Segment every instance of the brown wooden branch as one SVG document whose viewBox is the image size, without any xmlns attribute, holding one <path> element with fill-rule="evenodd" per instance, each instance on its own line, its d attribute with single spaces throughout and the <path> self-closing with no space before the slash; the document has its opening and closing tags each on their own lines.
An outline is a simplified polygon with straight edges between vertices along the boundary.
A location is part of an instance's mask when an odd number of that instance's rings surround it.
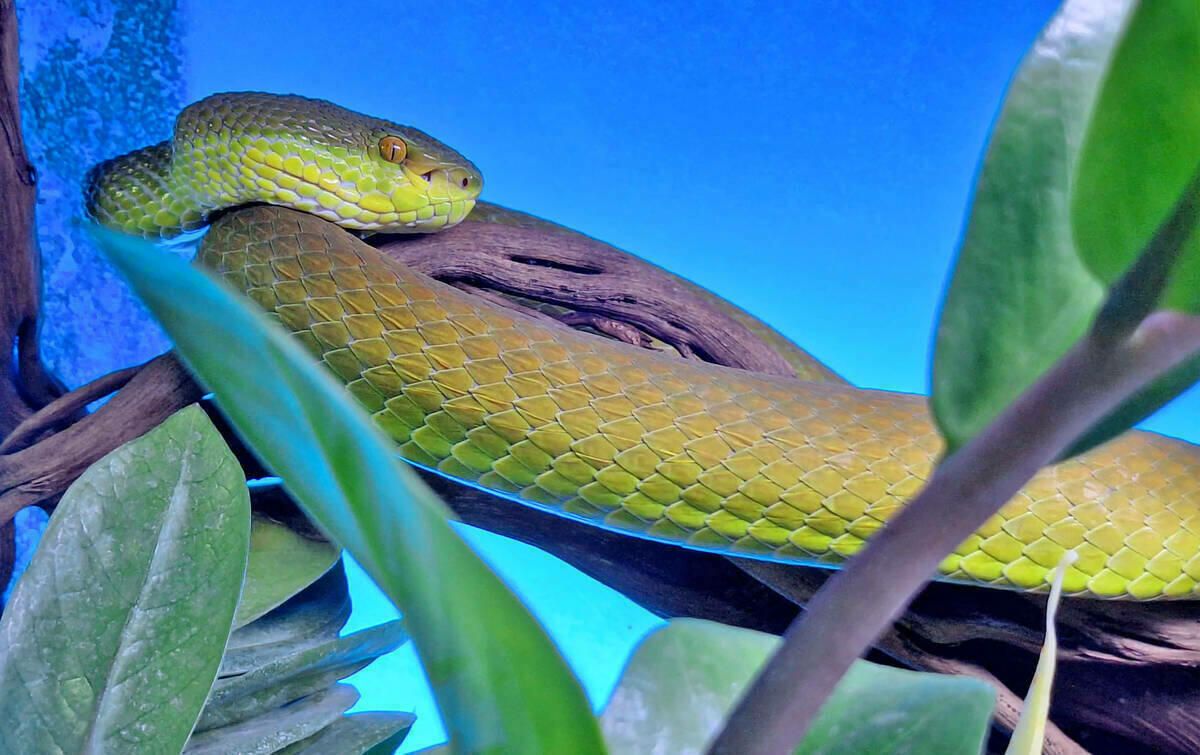
<svg viewBox="0 0 1200 755">
<path fill-rule="evenodd" d="M 203 393 L 172 353 L 167 353 L 145 364 L 122 390 L 95 412 L 63 430 L 21 450 L 0 456 L 0 523 L 9 521 L 20 508 L 28 505 L 53 503 L 87 467 L 118 446 L 151 430 L 176 411 L 198 400 Z"/>
<path fill-rule="evenodd" d="M 603 243 L 585 237 L 491 223 L 467 222 L 445 233 L 419 237 L 400 237 L 376 242 L 378 248 L 392 258 L 445 282 L 463 281 L 473 285 L 563 305 L 611 321 L 627 323 L 666 342 L 685 354 L 694 354 L 707 361 L 763 373 L 794 376 L 796 371 L 780 353 L 754 335 L 748 328 L 712 307 L 710 302 L 676 276 Z"/>
<path fill-rule="evenodd" d="M 40 263 L 35 232 L 36 173 L 26 151 L 20 121 L 19 92 L 19 51 L 16 10 L 13 0 L 0 0 L 0 439 L 5 436 L 35 410 L 52 400 L 61 390 L 61 386 L 47 373 L 40 356 L 38 338 L 41 288 Z M 14 529 L 7 519 L 0 518 L 0 591 L 8 583 L 15 557 Z"/>
<path fill-rule="evenodd" d="M 112 372 L 58 397 L 24 420 L 0 443 L 0 455 L 12 453 L 30 445 L 41 437 L 64 425 L 76 420 L 89 404 L 105 397 L 125 386 L 140 370 L 139 366 L 122 369 Z"/>
<path fill-rule="evenodd" d="M 0 0 L 0 196 L 4 200 L 0 205 L 0 344 L 6 347 L 0 353 L 0 376 L 16 375 L 16 385 L 9 385 L 6 378 L 0 402 L 0 435 L 25 416 L 25 407 L 39 408 L 59 394 L 60 386 L 46 371 L 40 357 L 38 338 L 40 303 L 40 257 L 37 251 L 35 230 L 36 172 L 27 155 L 20 125 L 18 40 L 15 8 L 12 0 Z M 17 365 L 12 364 L 12 345 L 17 349 Z"/>
</svg>

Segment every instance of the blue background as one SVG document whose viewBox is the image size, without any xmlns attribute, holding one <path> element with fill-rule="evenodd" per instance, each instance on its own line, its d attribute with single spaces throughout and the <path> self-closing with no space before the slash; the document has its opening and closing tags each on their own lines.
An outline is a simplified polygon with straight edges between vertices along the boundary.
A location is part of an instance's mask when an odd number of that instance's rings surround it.
<svg viewBox="0 0 1200 755">
<path fill-rule="evenodd" d="M 596 236 L 679 273 L 756 313 L 858 385 L 913 392 L 927 391 L 930 334 L 985 138 L 1010 73 L 1056 5 L 1048 0 L 996 2 L 612 3 L 438 3 L 206 0 L 186 7 L 183 43 L 187 102 L 218 91 L 249 89 L 299 93 L 419 127 L 465 153 L 484 171 L 486 199 L 541 215 Z M 632 645 L 656 621 L 639 609 L 540 553 L 491 536 L 473 535 L 481 548 L 540 615 L 600 706 Z M 442 738 L 410 650 L 383 660 L 356 678 L 367 709 L 414 709 L 422 717 L 404 749 L 432 744 Z M 1200 398 L 1191 394 L 1152 420 L 1148 427 L 1200 441 L 1188 420 L 1200 414 Z M 357 626 L 378 623 L 392 610 L 353 567 Z"/>
</svg>

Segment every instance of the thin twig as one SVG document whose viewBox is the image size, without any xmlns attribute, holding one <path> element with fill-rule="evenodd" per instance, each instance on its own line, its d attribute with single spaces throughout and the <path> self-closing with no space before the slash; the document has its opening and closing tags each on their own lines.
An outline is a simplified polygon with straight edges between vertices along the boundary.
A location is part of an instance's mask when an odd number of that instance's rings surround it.
<svg viewBox="0 0 1200 755">
<path fill-rule="evenodd" d="M 0 457 L 0 523 L 6 522 L 23 506 L 56 501 L 69 484 L 89 466 L 108 452 L 156 427 L 173 413 L 199 400 L 203 392 L 170 351 L 148 362 L 108 403 L 71 426 L 27 448 Z"/>
<path fill-rule="evenodd" d="M 142 364 L 109 373 L 59 397 L 20 423 L 0 444 L 0 454 L 7 454 L 28 446 L 41 433 L 52 429 L 60 424 L 77 418 L 81 410 L 91 403 L 111 394 L 126 385 L 137 372 L 146 366 Z"/>
<path fill-rule="evenodd" d="M 853 661 L 890 625 L 935 572 L 939 562 L 1077 437 L 1136 390 L 1200 349 L 1200 319 L 1171 312 L 1151 314 L 1127 341 L 1109 349 L 1086 337 L 991 424 L 938 468 L 926 488 L 816 595 L 803 618 L 789 627 L 785 641 L 741 701 L 710 751 L 723 754 L 788 753 L 801 739 L 822 704 Z"/>
</svg>

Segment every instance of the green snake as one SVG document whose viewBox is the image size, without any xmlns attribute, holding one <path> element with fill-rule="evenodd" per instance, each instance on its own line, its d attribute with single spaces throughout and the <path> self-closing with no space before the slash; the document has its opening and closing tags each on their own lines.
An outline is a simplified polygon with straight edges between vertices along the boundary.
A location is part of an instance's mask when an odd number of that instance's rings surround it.
<svg viewBox="0 0 1200 755">
<path fill-rule="evenodd" d="M 410 270 L 346 231 L 428 232 L 497 218 L 497 209 L 475 204 L 482 185 L 478 170 L 457 152 L 414 129 L 296 96 L 238 93 L 212 96 L 182 110 L 169 141 L 99 164 L 88 174 L 84 193 L 88 213 L 105 226 L 153 238 L 169 238 L 212 221 L 196 259 L 257 302 L 322 360 L 411 461 L 520 501 L 624 532 L 722 553 L 806 564 L 836 564 L 853 555 L 928 479 L 942 446 L 923 397 L 855 388 L 838 382 L 766 376 L 661 354 L 524 316 Z M 1135 431 L 1042 472 L 939 566 L 946 580 L 1025 590 L 1045 590 L 1061 557 L 1070 549 L 1079 555 L 1063 581 L 1065 594 L 1126 599 L 1200 598 L 1200 447 L 1154 434 Z M 255 207 L 210 218 L 215 211 L 248 203 L 279 205 Z"/>
</svg>

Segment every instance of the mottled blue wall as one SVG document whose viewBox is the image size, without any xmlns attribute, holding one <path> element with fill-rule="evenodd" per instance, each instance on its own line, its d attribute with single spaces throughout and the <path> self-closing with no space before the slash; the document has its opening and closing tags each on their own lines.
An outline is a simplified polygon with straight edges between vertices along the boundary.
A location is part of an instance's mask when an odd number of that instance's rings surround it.
<svg viewBox="0 0 1200 755">
<path fill-rule="evenodd" d="M 95 162 L 166 138 L 183 94 L 176 0 L 16 0 L 21 68 L 21 113 L 23 132 L 29 155 L 38 172 L 37 237 L 43 260 L 43 352 L 52 370 L 72 388 L 117 368 L 147 360 L 169 347 L 164 335 L 84 236 L 80 184 L 86 170 Z M 24 568 L 47 518 L 39 509 L 31 508 L 17 514 L 17 563 L 12 584 Z M 9 590 L 0 585 L 5 600 Z"/>
<path fill-rule="evenodd" d="M 43 257 L 43 347 L 51 369 L 73 387 L 114 369 L 148 359 L 168 348 L 166 340 L 129 291 L 87 241 L 81 224 L 80 183 L 88 167 L 100 160 L 165 139 L 183 95 L 175 0 L 17 0 L 21 64 L 21 116 L 27 147 L 38 172 L 38 239 Z"/>
</svg>

